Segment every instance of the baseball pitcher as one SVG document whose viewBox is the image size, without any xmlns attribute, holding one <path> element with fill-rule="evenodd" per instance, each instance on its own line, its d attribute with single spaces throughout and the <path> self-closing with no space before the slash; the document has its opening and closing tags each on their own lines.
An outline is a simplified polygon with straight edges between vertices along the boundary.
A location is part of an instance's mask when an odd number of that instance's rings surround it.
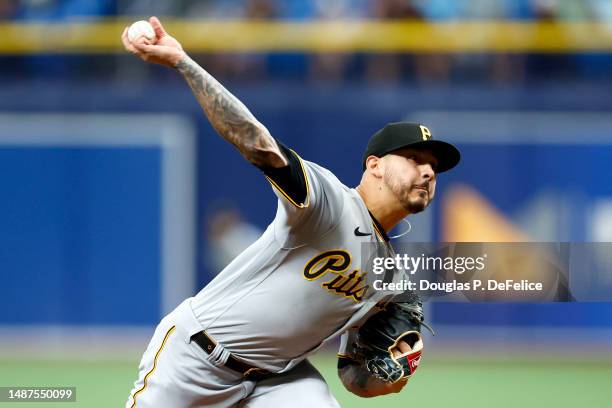
<svg viewBox="0 0 612 408">
<path fill-rule="evenodd" d="M 260 238 L 233 261 L 194 297 L 187 299 L 160 322 L 141 360 L 138 377 L 125 407 L 339 407 L 322 377 L 306 358 L 337 336 L 342 336 L 338 364 L 339 376 L 348 390 L 360 396 L 369 397 L 401 391 L 418 366 L 423 348 L 421 328 L 424 324 L 421 304 L 415 295 L 401 302 L 393 302 L 389 295 L 372 289 L 360 264 L 363 248 L 375 248 L 376 254 L 393 255 L 387 232 L 407 216 L 424 210 L 434 198 L 437 174 L 450 169 L 459 162 L 460 154 L 453 145 L 432 139 L 430 131 L 423 125 L 407 123 L 391 123 L 372 136 L 363 155 L 363 176 L 357 188 L 346 187 L 328 170 L 304 159 L 269 133 L 244 105 L 184 52 L 179 42 L 167 33 L 158 19 L 153 16 L 150 20 L 156 35 L 154 42 L 143 37 L 130 41 L 125 30 L 122 38 L 125 49 L 146 61 L 161 64 L 176 70 L 187 82 L 212 125 L 220 136 L 236 147 L 242 156 L 260 170 L 270 183 L 278 199 L 277 215 Z"/>
</svg>

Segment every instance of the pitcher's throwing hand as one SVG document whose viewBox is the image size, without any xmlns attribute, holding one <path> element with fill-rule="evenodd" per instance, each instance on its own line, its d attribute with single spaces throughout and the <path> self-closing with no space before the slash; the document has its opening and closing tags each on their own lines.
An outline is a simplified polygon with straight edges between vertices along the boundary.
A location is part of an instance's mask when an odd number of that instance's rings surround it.
<svg viewBox="0 0 612 408">
<path fill-rule="evenodd" d="M 166 32 L 163 26 L 157 17 L 152 17 L 148 20 L 155 32 L 156 39 L 154 43 L 143 36 L 141 36 L 131 43 L 128 37 L 128 31 L 129 27 L 125 28 L 122 34 L 122 41 L 125 49 L 145 61 L 155 63 L 174 68 L 186 55 L 180 43 Z"/>
</svg>

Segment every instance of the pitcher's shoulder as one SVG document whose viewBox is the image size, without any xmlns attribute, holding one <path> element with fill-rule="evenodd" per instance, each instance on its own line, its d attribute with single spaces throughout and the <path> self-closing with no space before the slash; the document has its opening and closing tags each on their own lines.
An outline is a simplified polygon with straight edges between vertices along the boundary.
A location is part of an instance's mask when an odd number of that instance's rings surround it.
<svg viewBox="0 0 612 408">
<path fill-rule="evenodd" d="M 347 192 L 352 190 L 347 186 L 329 169 L 317 163 L 306 160 L 302 160 L 303 163 L 307 171 L 311 172 L 318 178 L 322 178 L 326 180 L 330 184 L 334 186 Z"/>
</svg>

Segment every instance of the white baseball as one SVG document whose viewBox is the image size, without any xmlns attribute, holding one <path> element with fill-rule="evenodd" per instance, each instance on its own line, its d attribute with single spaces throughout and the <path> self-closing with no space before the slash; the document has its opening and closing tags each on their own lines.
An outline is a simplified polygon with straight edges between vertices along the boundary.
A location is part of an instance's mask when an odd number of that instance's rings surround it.
<svg viewBox="0 0 612 408">
<path fill-rule="evenodd" d="M 151 24 L 148 21 L 142 20 L 134 23 L 129 27 L 127 35 L 130 42 L 134 42 L 139 38 L 143 36 L 149 40 L 154 43 L 156 40 L 156 35 L 154 30 Z"/>
</svg>

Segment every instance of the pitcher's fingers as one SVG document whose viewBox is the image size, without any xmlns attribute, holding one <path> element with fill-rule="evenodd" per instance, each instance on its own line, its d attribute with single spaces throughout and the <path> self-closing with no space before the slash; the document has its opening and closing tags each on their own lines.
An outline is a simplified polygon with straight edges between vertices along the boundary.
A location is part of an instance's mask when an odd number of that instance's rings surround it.
<svg viewBox="0 0 612 408">
<path fill-rule="evenodd" d="M 398 347 L 400 351 L 402 354 L 407 353 L 412 351 L 412 347 L 406 342 L 405 341 L 401 341 L 398 343 Z"/>
<path fill-rule="evenodd" d="M 403 341 L 400 341 L 396 347 L 392 349 L 393 356 L 396 357 L 406 354 L 412 351 L 412 349 L 409 344 Z"/>
<path fill-rule="evenodd" d="M 127 43 L 129 42 L 127 37 L 128 27 L 125 27 L 123 31 L 121 36 L 121 40 L 125 48 L 127 49 Z"/>
<path fill-rule="evenodd" d="M 129 41 L 127 34 L 128 30 L 128 27 L 126 27 L 122 35 L 122 41 L 124 46 L 126 50 L 134 54 L 138 54 L 139 52 L 138 50 L 134 48 L 133 44 Z"/>
<path fill-rule="evenodd" d="M 139 53 L 156 54 L 158 51 L 158 46 L 148 44 L 146 39 L 141 40 L 140 38 L 139 40 L 134 43 L 133 46 Z"/>
<path fill-rule="evenodd" d="M 139 54 L 138 55 L 146 60 L 152 57 L 156 57 L 163 58 L 166 51 L 167 47 L 156 45 L 150 45 L 143 42 L 138 42 L 133 45 L 137 50 Z"/>
<path fill-rule="evenodd" d="M 152 42 L 142 35 L 141 37 L 137 38 L 132 44 L 133 46 L 138 52 L 143 53 L 155 53 L 159 51 L 157 47 L 152 45 Z M 143 48 L 145 47 L 151 47 L 149 48 Z"/>
<path fill-rule="evenodd" d="M 160 39 L 167 35 L 167 33 L 159 19 L 155 16 L 149 17 L 149 21 L 153 28 L 158 39 Z"/>
</svg>

